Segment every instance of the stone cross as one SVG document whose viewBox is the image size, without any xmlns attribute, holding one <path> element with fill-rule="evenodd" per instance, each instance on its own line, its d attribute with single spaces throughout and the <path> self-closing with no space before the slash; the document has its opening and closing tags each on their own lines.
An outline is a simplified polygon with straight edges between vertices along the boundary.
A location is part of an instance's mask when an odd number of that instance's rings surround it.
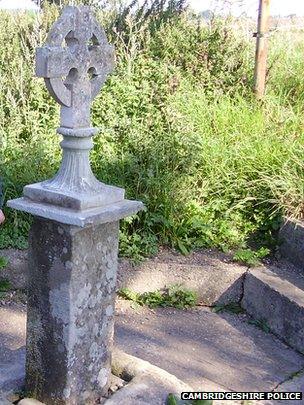
<svg viewBox="0 0 304 405">
<path fill-rule="evenodd" d="M 62 135 L 63 159 L 59 170 L 53 179 L 23 187 L 23 197 L 8 202 L 8 206 L 35 215 L 29 238 L 29 269 L 26 368 L 26 390 L 33 396 L 48 405 L 84 405 L 95 404 L 98 399 L 107 392 L 110 379 L 118 248 L 119 220 L 144 208 L 139 201 L 124 200 L 124 189 L 107 185 L 97 180 L 91 170 L 88 153 L 92 147 L 92 137 L 97 131 L 90 125 L 90 105 L 114 65 L 114 50 L 107 42 L 104 32 L 91 13 L 90 8 L 84 7 L 66 7 L 56 23 L 52 27 L 45 46 L 37 50 L 36 70 L 38 77 L 43 77 L 51 94 L 61 106 L 61 127 L 56 131 Z"/>
<path fill-rule="evenodd" d="M 117 202 L 124 198 L 123 190 L 99 182 L 92 173 L 89 160 L 89 152 L 93 145 L 91 137 L 98 131 L 90 126 L 90 108 L 92 101 L 101 88 L 108 74 L 114 69 L 114 49 L 108 43 L 104 32 L 92 14 L 89 7 L 78 7 L 68 6 L 64 10 L 58 21 L 54 24 L 47 38 L 46 45 L 36 50 L 36 73 L 38 77 L 43 77 L 50 93 L 61 106 L 61 127 L 56 131 L 65 138 L 61 143 L 63 150 L 63 160 L 58 173 L 53 179 L 24 187 L 24 196 L 36 201 L 45 202 L 72 209 L 81 210 Z"/>
<path fill-rule="evenodd" d="M 52 28 L 47 38 L 45 46 L 37 49 L 36 58 L 36 73 L 38 77 L 43 77 L 50 93 L 61 106 L 61 126 L 71 128 L 85 128 L 90 127 L 90 105 L 100 90 L 108 74 L 114 69 L 114 49 L 108 43 L 104 32 L 90 12 L 89 8 L 66 7 L 62 15 Z"/>
</svg>

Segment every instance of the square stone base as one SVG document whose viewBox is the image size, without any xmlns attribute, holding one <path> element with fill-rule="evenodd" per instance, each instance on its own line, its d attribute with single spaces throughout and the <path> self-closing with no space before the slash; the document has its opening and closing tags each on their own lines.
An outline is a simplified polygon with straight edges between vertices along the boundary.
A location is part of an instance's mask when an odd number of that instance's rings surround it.
<svg viewBox="0 0 304 405">
<path fill-rule="evenodd" d="M 44 203 L 71 209 L 79 211 L 97 207 L 104 206 L 122 201 L 124 198 L 124 189 L 100 183 L 99 182 L 100 191 L 92 194 L 69 193 L 62 190 L 57 190 L 49 188 L 43 183 L 37 183 L 25 186 L 23 192 L 24 197 L 36 202 Z"/>
<path fill-rule="evenodd" d="M 123 218 L 134 214 L 139 211 L 144 209 L 143 203 L 139 201 L 125 200 L 112 204 L 82 211 L 77 211 L 70 209 L 44 203 L 36 202 L 24 197 L 7 201 L 8 207 L 32 214 L 33 215 L 67 224 L 82 227 L 116 221 Z"/>
<path fill-rule="evenodd" d="M 29 274 L 26 369 L 26 392 L 48 405 L 85 405 L 94 404 L 97 399 L 107 391 L 111 367 L 111 353 L 112 347 L 118 247 L 118 221 L 84 228 L 63 224 L 53 221 L 35 218 L 29 236 Z"/>
</svg>

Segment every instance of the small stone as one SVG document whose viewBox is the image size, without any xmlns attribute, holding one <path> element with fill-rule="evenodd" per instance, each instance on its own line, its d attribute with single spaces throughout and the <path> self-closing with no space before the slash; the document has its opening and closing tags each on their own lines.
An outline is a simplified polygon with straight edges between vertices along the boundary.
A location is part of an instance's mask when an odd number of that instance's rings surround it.
<svg viewBox="0 0 304 405">
<path fill-rule="evenodd" d="M 112 374 L 110 378 L 110 384 L 109 391 L 110 393 L 114 393 L 115 392 L 121 388 L 125 385 L 126 385 L 126 382 L 122 379 Z"/>
<path fill-rule="evenodd" d="M 106 308 L 106 315 L 108 316 L 112 316 L 113 314 L 113 307 L 114 306 L 110 305 Z"/>
<path fill-rule="evenodd" d="M 13 393 L 9 395 L 8 395 L 7 399 L 12 403 L 16 403 L 15 402 L 20 400 L 20 396 L 18 394 L 14 393 Z M 0 404 L 2 405 L 2 403 L 0 400 Z M 1 401 L 1 396 L 0 399 Z"/>
<path fill-rule="evenodd" d="M 31 398 L 24 398 L 26 399 L 22 399 L 18 404 L 19 405 L 43 405 L 45 404 L 35 399 Z"/>
</svg>

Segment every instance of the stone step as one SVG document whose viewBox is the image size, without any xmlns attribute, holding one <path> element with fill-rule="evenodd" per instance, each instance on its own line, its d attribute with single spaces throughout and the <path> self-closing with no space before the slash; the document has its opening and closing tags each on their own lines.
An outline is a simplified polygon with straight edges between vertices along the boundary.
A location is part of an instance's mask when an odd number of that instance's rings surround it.
<svg viewBox="0 0 304 405">
<path fill-rule="evenodd" d="M 242 307 L 254 318 L 259 321 L 272 332 L 292 347 L 302 353 L 304 353 L 304 276 L 303 272 L 286 261 L 280 263 L 280 267 L 273 266 L 256 268 L 249 271 L 245 277 L 243 298 L 241 302 Z"/>
<path fill-rule="evenodd" d="M 231 261 L 230 257 L 219 252 L 208 250 L 204 250 L 191 253 L 188 257 L 169 251 L 164 250 L 155 257 L 148 260 L 136 266 L 132 266 L 129 260 L 121 260 L 118 273 L 118 288 L 127 288 L 138 293 L 142 293 L 154 291 L 177 284 L 196 292 L 200 303 L 206 305 L 227 304 L 233 302 L 239 302 L 242 296 L 244 277 L 248 268 Z"/>
<path fill-rule="evenodd" d="M 183 256 L 167 250 L 163 250 L 155 257 L 147 260 L 135 266 L 128 260 L 124 259 L 120 259 L 118 273 L 118 288 L 128 288 L 139 293 L 155 291 L 175 284 L 179 284 L 186 288 L 195 291 L 198 295 L 200 302 L 206 305 L 223 304 L 240 301 L 242 294 L 242 288 L 244 276 L 248 268 L 232 262 L 229 256 L 217 251 L 208 250 L 204 250 L 192 253 L 188 256 Z M 6 249 L 0 251 L 0 255 L 8 259 L 8 265 L 1 272 L 0 278 L 9 280 L 13 288 L 26 290 L 27 281 L 27 252 L 14 249 Z"/>
</svg>

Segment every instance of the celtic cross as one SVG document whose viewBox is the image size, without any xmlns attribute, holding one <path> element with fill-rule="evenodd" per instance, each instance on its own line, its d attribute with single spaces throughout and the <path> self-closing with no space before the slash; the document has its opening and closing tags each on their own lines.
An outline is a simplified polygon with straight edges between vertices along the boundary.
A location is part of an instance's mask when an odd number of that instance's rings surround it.
<svg viewBox="0 0 304 405">
<path fill-rule="evenodd" d="M 90 11 L 90 7 L 77 7 L 67 6 L 61 16 L 53 26 L 47 38 L 45 46 L 37 49 L 36 60 L 36 73 L 38 77 L 43 77 L 50 93 L 61 106 L 61 126 L 75 128 L 90 126 L 90 106 L 92 101 L 96 96 L 101 88 L 108 74 L 114 69 L 114 48 L 109 45 L 105 34 Z"/>
<path fill-rule="evenodd" d="M 64 10 L 62 15 L 53 26 L 47 38 L 45 46 L 37 49 L 36 58 L 36 73 L 38 77 L 43 77 L 50 93 L 61 106 L 61 126 L 72 128 L 90 127 L 90 106 L 92 101 L 97 95 L 106 79 L 107 75 L 114 69 L 114 48 L 108 44 L 105 34 L 92 14 L 89 7 L 78 7 L 68 6 Z"/>
<path fill-rule="evenodd" d="M 97 180 L 91 170 L 89 159 L 89 152 L 93 145 L 91 137 L 98 131 L 91 127 L 90 116 L 90 106 L 105 81 L 107 76 L 114 69 L 114 49 L 109 44 L 104 32 L 92 14 L 90 7 L 82 6 L 66 6 L 60 18 L 53 24 L 44 46 L 37 49 L 36 58 L 36 73 L 38 77 L 44 78 L 47 88 L 56 101 L 61 105 L 61 127 L 56 131 L 64 137 L 61 145 L 63 152 L 63 159 L 59 170 L 54 178 L 40 183 L 29 185 L 24 188 L 24 196 L 34 201 L 42 202 L 80 211 L 105 205 L 123 200 L 124 196 L 124 190 L 116 187 L 106 185 Z"/>
</svg>

